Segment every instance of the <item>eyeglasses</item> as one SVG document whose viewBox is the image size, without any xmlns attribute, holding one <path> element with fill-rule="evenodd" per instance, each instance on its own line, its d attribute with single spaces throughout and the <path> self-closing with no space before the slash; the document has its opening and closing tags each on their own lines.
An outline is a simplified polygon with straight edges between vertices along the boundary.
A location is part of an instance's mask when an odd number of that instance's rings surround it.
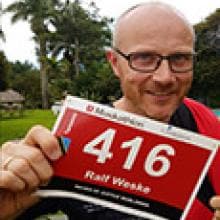
<svg viewBox="0 0 220 220">
<path fill-rule="evenodd" d="M 127 54 L 125 54 L 117 48 L 113 48 L 117 53 L 127 60 L 130 67 L 132 69 L 139 72 L 146 73 L 150 73 L 157 70 L 161 64 L 162 60 L 167 60 L 169 65 L 170 70 L 174 73 L 183 73 L 191 71 L 193 68 L 193 61 L 196 54 L 194 53 L 185 53 L 181 52 L 164 56 L 161 55 L 156 53 L 150 52 L 134 52 Z"/>
</svg>

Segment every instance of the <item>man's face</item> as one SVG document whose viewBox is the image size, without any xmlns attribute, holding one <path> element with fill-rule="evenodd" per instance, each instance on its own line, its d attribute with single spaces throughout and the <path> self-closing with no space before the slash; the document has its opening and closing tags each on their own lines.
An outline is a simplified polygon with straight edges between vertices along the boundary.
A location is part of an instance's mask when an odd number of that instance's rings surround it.
<svg viewBox="0 0 220 220">
<path fill-rule="evenodd" d="M 193 75 L 191 70 L 183 73 L 175 73 L 170 70 L 167 60 L 163 60 L 158 69 L 150 73 L 142 73 L 132 69 L 130 67 L 127 60 L 113 51 L 110 60 L 115 73 L 119 78 L 121 82 L 121 87 L 124 95 L 122 103 L 119 108 L 162 121 L 167 122 L 182 100 L 189 89 L 191 85 Z M 128 18 L 126 23 L 126 18 L 122 22 L 120 27 L 118 43 L 117 47 L 124 53 L 127 54 L 134 52 L 145 52 L 156 53 L 165 56 L 178 53 L 193 53 L 193 39 L 192 34 L 188 26 L 178 17 L 173 16 L 169 14 L 165 14 L 158 12 L 146 15 L 147 13 L 141 11 L 137 17 L 137 15 L 132 18 Z"/>
</svg>

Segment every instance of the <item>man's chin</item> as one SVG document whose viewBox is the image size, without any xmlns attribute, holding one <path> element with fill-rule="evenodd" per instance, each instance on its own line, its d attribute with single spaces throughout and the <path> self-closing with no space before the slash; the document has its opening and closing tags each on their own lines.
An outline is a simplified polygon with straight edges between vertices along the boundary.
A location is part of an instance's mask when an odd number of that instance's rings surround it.
<svg viewBox="0 0 220 220">
<path fill-rule="evenodd" d="M 154 116 L 150 117 L 150 116 L 148 117 L 154 120 L 166 123 L 169 122 L 170 118 L 170 116 Z"/>
<path fill-rule="evenodd" d="M 164 111 L 161 112 L 161 108 L 159 112 L 154 111 L 153 113 L 153 110 L 150 114 L 150 112 L 146 112 L 145 116 L 154 120 L 156 120 L 162 122 L 169 122 L 171 116 L 170 112 L 167 112 L 167 113 Z"/>
<path fill-rule="evenodd" d="M 158 121 L 165 122 L 169 122 L 172 115 L 175 111 L 177 107 L 177 106 L 172 103 L 170 103 L 163 106 L 160 106 L 151 104 L 151 106 L 147 105 L 146 108 L 143 108 L 145 113 L 145 116 Z"/>
</svg>

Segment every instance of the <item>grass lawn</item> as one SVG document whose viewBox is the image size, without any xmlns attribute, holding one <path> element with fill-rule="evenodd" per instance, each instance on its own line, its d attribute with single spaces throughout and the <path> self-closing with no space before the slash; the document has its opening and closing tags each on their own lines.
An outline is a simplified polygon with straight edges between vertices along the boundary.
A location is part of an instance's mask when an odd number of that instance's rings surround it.
<svg viewBox="0 0 220 220">
<path fill-rule="evenodd" d="M 34 125 L 39 124 L 43 125 L 48 128 L 51 129 L 56 119 L 56 117 L 52 112 L 51 110 L 25 110 L 22 117 L 16 118 L 0 118 L 0 145 L 7 140 L 19 139 L 20 138 L 24 137 L 24 136 L 28 129 Z"/>
</svg>

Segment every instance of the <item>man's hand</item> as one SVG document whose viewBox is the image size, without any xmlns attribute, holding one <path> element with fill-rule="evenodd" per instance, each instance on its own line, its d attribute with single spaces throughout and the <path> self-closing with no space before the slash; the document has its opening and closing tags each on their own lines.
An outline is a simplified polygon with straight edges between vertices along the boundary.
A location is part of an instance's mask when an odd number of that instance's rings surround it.
<svg viewBox="0 0 220 220">
<path fill-rule="evenodd" d="M 211 201 L 210 199 L 210 204 L 215 210 L 215 211 L 214 215 L 213 220 L 220 220 L 220 196 L 214 196 L 216 197 L 212 197 Z"/>
<path fill-rule="evenodd" d="M 47 183 L 52 176 L 53 172 L 50 162 L 59 158 L 62 154 L 57 139 L 51 134 L 49 130 L 41 126 L 35 126 L 29 131 L 24 139 L 18 142 L 6 142 L 0 149 L 0 205 L 0 219 L 7 219 L 17 215 L 17 211 L 23 210 L 37 202 L 38 198 L 31 193 L 37 189 L 37 187 L 46 183 Z"/>
</svg>

